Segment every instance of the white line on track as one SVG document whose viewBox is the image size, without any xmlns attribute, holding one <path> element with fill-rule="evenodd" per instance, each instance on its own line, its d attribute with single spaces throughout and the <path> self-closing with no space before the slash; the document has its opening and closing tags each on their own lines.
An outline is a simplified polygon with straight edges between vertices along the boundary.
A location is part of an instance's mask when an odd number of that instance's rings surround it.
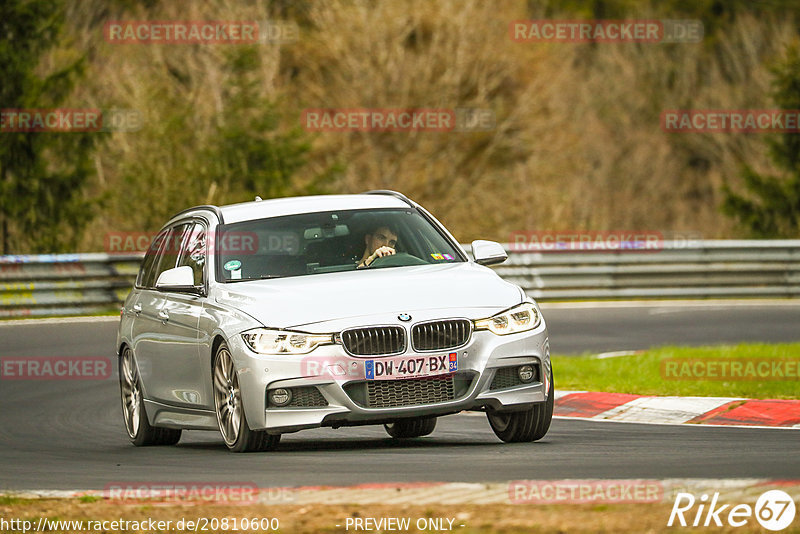
<svg viewBox="0 0 800 534">
<path fill-rule="evenodd" d="M 723 429 L 728 428 L 782 430 L 796 430 L 800 429 L 800 425 L 786 427 L 755 425 L 732 425 L 730 424 L 718 425 L 699 423 L 681 423 L 671 422 L 649 421 L 613 420 L 582 417 L 562 416 L 554 415 L 552 419 L 579 420 L 591 422 L 608 423 L 636 424 L 672 426 L 687 428 L 693 428 L 697 427 Z"/>
<path fill-rule="evenodd" d="M 578 302 L 543 302 L 539 304 L 543 310 L 552 309 L 583 309 L 606 308 L 665 308 L 669 307 L 676 308 L 694 307 L 701 308 L 717 307 L 722 308 L 773 306 L 781 306 L 800 307 L 800 299 L 735 299 L 728 300 L 719 299 L 699 300 L 670 300 L 638 301 L 600 301 Z"/>
</svg>

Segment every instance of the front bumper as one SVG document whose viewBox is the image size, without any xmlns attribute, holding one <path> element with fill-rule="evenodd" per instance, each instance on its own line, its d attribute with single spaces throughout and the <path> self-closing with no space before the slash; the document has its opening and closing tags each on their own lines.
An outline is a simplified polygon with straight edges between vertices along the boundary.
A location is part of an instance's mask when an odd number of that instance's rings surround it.
<svg viewBox="0 0 800 534">
<path fill-rule="evenodd" d="M 457 353 L 457 373 L 434 378 L 370 381 L 365 379 L 364 362 L 378 357 L 356 357 L 348 355 L 341 345 L 321 346 L 305 356 L 266 356 L 253 353 L 237 335 L 228 342 L 237 367 L 245 413 L 251 429 L 282 433 L 324 426 L 333 427 L 391 422 L 403 418 L 445 415 L 465 410 L 517 410 L 547 400 L 551 367 L 547 329 L 543 322 L 536 330 L 501 337 L 487 331 L 475 331 L 467 345 L 457 349 L 432 352 L 416 352 L 410 348 L 401 356 L 405 357 Z M 267 398 L 267 390 L 283 388 L 304 392 L 305 405 L 279 408 L 271 405 Z M 537 368 L 537 377 L 530 383 L 514 382 L 517 366 L 530 363 Z M 375 390 L 381 402 L 375 402 Z"/>
</svg>

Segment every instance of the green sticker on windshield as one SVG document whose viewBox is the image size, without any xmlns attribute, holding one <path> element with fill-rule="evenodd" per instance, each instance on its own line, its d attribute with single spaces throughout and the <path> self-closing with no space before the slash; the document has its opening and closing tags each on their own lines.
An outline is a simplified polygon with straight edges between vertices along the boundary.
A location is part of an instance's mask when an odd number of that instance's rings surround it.
<svg viewBox="0 0 800 534">
<path fill-rule="evenodd" d="M 230 271 L 236 271 L 240 269 L 241 267 L 241 261 L 237 260 L 230 260 L 223 265 L 224 269 Z"/>
</svg>

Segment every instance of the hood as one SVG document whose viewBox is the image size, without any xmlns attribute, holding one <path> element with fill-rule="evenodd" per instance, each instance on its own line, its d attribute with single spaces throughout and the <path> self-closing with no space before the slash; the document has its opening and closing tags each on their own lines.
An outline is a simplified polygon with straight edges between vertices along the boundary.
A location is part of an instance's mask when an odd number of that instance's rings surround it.
<svg viewBox="0 0 800 534">
<path fill-rule="evenodd" d="M 413 266 L 343 272 L 224 284 L 217 286 L 215 298 L 218 303 L 237 308 L 271 328 L 291 328 L 321 322 L 368 316 L 380 317 L 387 314 L 408 313 L 423 310 L 448 310 L 451 315 L 468 316 L 477 313 L 475 309 L 483 309 L 474 318 L 510 307 L 522 301 L 522 292 L 518 287 L 503 280 L 491 269 L 472 263 L 465 262 L 442 265 Z M 362 324 L 369 324 L 374 321 L 358 321 Z"/>
</svg>

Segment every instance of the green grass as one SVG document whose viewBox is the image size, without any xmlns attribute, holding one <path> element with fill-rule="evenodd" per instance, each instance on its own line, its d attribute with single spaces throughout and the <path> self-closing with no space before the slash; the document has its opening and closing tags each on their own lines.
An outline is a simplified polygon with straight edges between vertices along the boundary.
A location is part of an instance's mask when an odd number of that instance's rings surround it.
<svg viewBox="0 0 800 534">
<path fill-rule="evenodd" d="M 658 347 L 633 355 L 599 359 L 593 355 L 575 356 L 553 356 L 554 376 L 557 389 L 565 390 L 582 390 L 653 395 L 740 397 L 762 399 L 800 399 L 800 343 L 786 344 L 743 344 L 732 346 L 692 347 Z M 786 376 L 782 379 L 765 379 L 760 377 L 714 378 L 680 375 L 681 371 L 691 371 L 691 367 L 682 366 L 684 360 L 701 361 L 702 369 L 708 369 L 709 359 L 717 360 L 717 375 L 721 374 L 721 362 L 739 362 L 745 367 L 749 360 L 781 360 L 782 369 L 794 376 Z"/>
</svg>

